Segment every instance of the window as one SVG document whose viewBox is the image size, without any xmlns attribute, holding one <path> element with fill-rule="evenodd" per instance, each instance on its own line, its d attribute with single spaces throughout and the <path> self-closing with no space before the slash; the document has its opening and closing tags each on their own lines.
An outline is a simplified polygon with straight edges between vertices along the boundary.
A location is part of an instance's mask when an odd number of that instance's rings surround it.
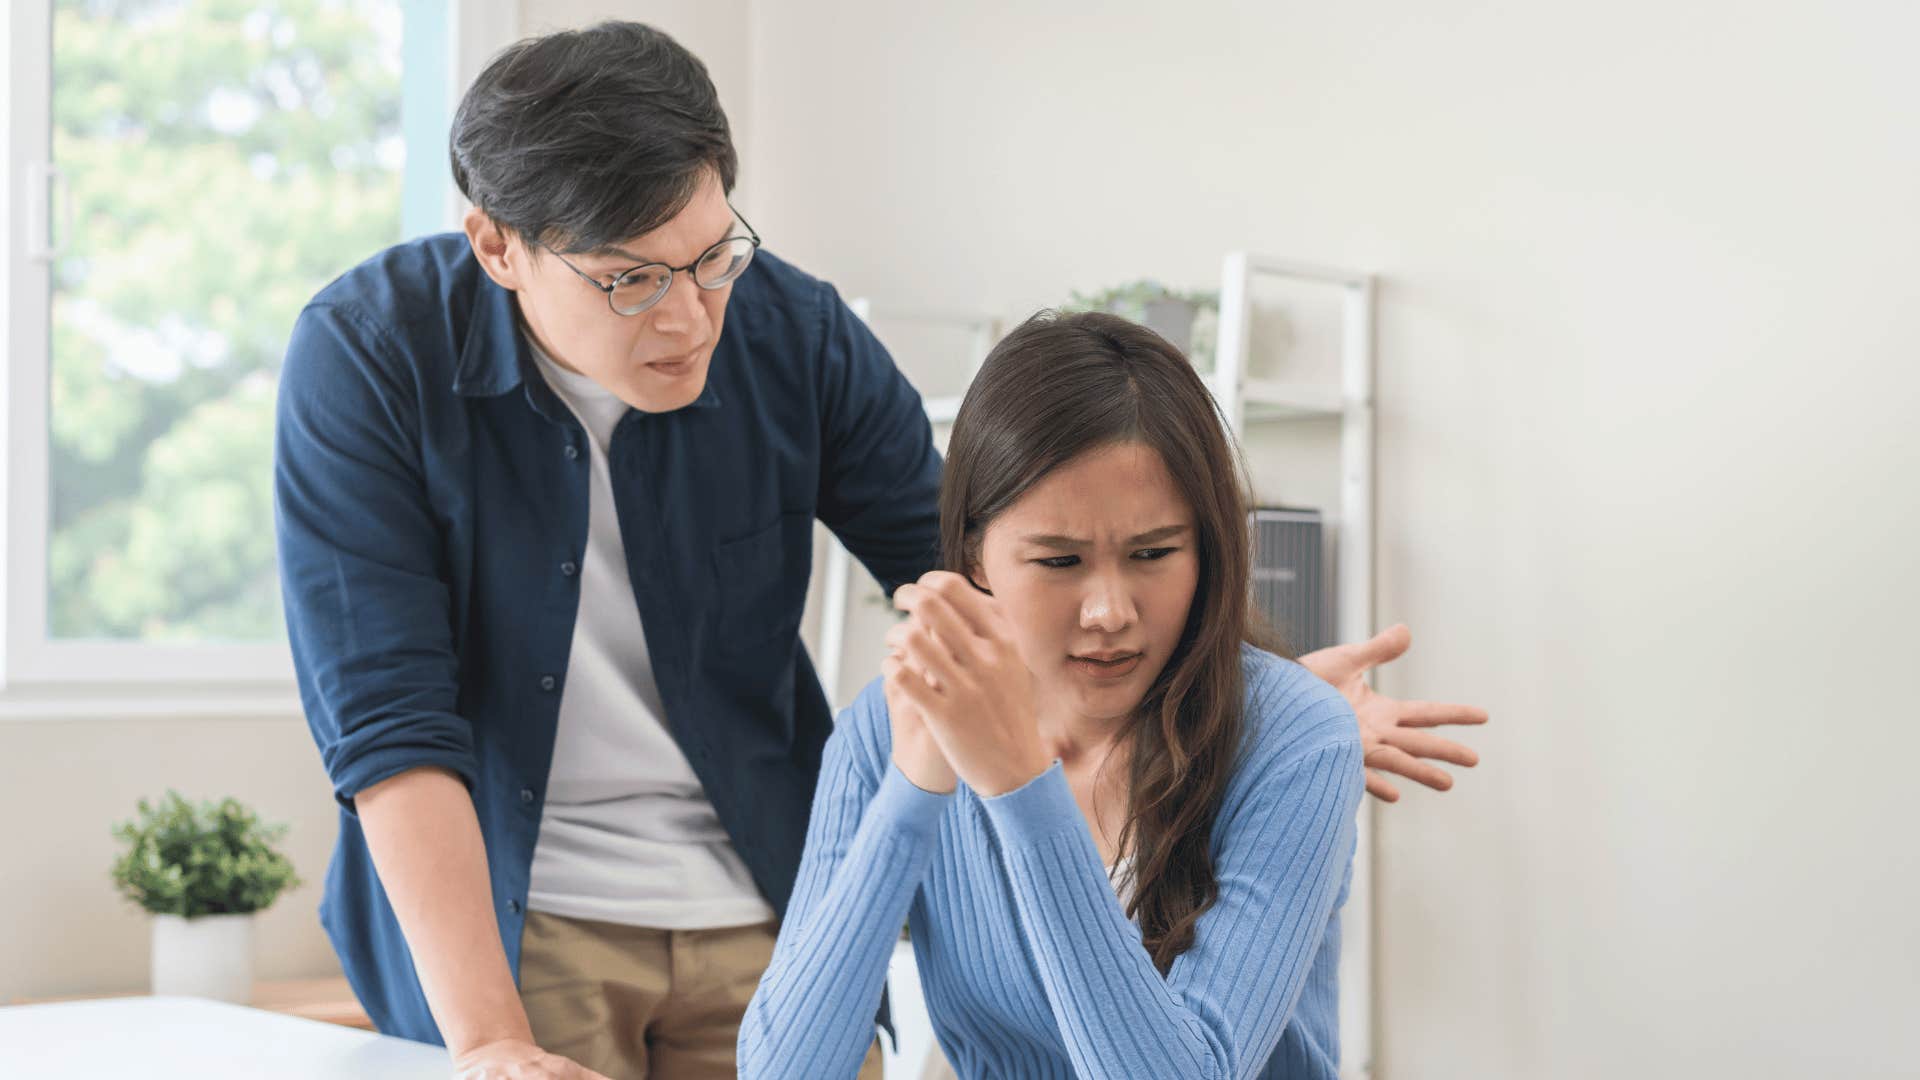
<svg viewBox="0 0 1920 1080">
<path fill-rule="evenodd" d="M 276 375 L 295 314 L 321 285 L 384 246 L 452 224 L 454 204 L 444 148 L 455 70 L 466 75 L 507 36 L 481 33 L 513 22 L 503 5 L 448 5 L 430 0 L 48 0 L 10 5 L 7 206 L 28 211 L 7 228 L 6 590 L 6 683 L 249 681 L 284 684 L 290 676 L 274 561 L 270 474 Z M 455 49 L 455 17 L 465 12 L 468 49 Z"/>
</svg>

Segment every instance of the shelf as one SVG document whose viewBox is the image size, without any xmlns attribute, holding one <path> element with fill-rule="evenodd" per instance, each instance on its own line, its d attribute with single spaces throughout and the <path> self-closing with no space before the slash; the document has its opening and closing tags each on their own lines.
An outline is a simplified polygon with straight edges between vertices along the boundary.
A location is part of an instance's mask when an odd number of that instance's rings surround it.
<svg viewBox="0 0 1920 1080">
<path fill-rule="evenodd" d="M 1215 372 L 1208 382 L 1236 436 L 1259 421 L 1305 418 L 1337 418 L 1340 466 L 1338 507 L 1332 513 L 1338 641 L 1357 642 L 1372 637 L 1373 623 L 1374 402 L 1373 388 L 1375 284 L 1371 275 L 1324 265 L 1243 252 L 1228 253 L 1223 260 Z M 1339 299 L 1341 326 L 1338 382 L 1293 382 L 1252 378 L 1255 278 L 1275 278 L 1332 289 Z M 1375 997 L 1372 978 L 1373 889 L 1371 868 L 1375 855 L 1368 807 L 1360 811 L 1346 908 L 1339 971 L 1339 1035 L 1348 1059 L 1340 1073 L 1349 1078 L 1369 1077 L 1375 1040 L 1371 1020 Z"/>
<path fill-rule="evenodd" d="M 1317 263 L 1293 259 L 1272 257 L 1251 253 L 1236 253 L 1228 256 L 1227 275 L 1250 273 L 1291 278 L 1328 284 L 1356 290 L 1366 290 L 1372 288 L 1372 279 L 1370 275 Z"/>
<path fill-rule="evenodd" d="M 1344 416 L 1346 403 L 1340 387 L 1276 380 L 1242 379 L 1240 399 L 1248 421 L 1338 418 Z M 1202 377 L 1217 400 L 1224 400 L 1215 375 L 1207 374 Z"/>
<path fill-rule="evenodd" d="M 1247 422 L 1340 418 L 1345 415 L 1346 405 L 1342 392 L 1338 387 L 1288 381 L 1249 379 L 1242 381 L 1242 401 Z M 936 426 L 952 424 L 956 418 L 962 399 L 956 396 L 925 398 L 923 404 L 930 423 Z M 1218 385 L 1210 373 L 1201 377 L 1216 400 L 1222 400 Z"/>
</svg>

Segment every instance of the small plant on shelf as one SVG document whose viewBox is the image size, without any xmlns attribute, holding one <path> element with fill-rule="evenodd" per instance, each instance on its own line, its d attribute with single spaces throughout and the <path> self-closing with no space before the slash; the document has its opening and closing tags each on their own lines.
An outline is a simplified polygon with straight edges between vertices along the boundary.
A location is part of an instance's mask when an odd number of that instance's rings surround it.
<svg viewBox="0 0 1920 1080">
<path fill-rule="evenodd" d="M 1218 323 L 1219 292 L 1173 290 L 1153 279 L 1141 279 L 1091 293 L 1071 292 L 1061 311 L 1104 311 L 1150 327 L 1181 349 L 1201 371 L 1210 371 L 1213 366 Z"/>
</svg>

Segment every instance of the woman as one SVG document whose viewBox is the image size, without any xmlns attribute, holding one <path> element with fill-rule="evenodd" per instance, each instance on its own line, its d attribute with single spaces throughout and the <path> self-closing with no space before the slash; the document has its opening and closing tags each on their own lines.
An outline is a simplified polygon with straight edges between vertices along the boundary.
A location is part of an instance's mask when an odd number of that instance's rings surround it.
<svg viewBox="0 0 1920 1080">
<path fill-rule="evenodd" d="M 858 1070 L 898 929 L 908 921 L 935 1031 L 958 1076 L 1199 1078 L 1336 1076 L 1338 911 L 1346 893 L 1364 770 L 1354 712 L 1340 694 L 1295 663 L 1253 645 L 1246 508 L 1237 462 L 1207 389 L 1180 353 L 1150 331 L 1106 314 L 1031 319 L 997 346 L 970 388 L 953 430 L 941 497 L 943 566 L 895 596 L 908 618 L 892 630 L 882 677 L 860 694 L 828 742 L 798 879 L 774 955 L 740 1029 L 741 1076 L 850 1077 Z"/>
</svg>

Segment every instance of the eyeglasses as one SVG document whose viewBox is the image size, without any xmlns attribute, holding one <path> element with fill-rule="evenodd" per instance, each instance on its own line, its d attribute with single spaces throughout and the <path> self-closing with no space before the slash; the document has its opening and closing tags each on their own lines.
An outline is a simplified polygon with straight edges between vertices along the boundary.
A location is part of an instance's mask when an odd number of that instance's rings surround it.
<svg viewBox="0 0 1920 1080">
<path fill-rule="evenodd" d="M 623 316 L 639 315 L 658 303 L 670 290 L 675 274 L 688 272 L 697 286 L 708 291 L 722 288 L 738 278 L 750 263 L 762 240 L 736 209 L 733 213 L 748 230 L 749 236 L 731 236 L 710 246 L 692 263 L 679 267 L 657 262 L 646 263 L 618 273 L 611 284 L 603 283 L 580 269 L 550 246 L 541 244 L 580 278 L 605 294 L 612 310 Z"/>
</svg>

